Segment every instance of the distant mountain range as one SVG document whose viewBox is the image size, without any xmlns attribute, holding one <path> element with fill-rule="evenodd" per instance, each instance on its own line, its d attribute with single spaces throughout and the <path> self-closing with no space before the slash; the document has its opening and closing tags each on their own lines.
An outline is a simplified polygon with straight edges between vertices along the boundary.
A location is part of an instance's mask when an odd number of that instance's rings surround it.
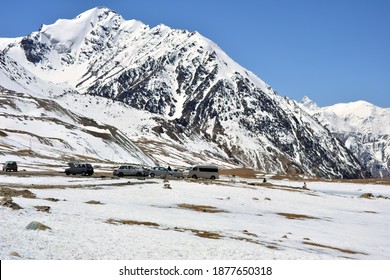
<svg viewBox="0 0 390 280">
<path fill-rule="evenodd" d="M 0 39 L 0 115 L 0 159 L 13 156 L 25 161 L 34 161 L 37 157 L 63 160 L 65 154 L 69 157 L 103 161 L 184 166 L 197 163 L 211 163 L 227 167 L 245 166 L 271 173 L 298 174 L 325 177 L 360 178 L 368 176 L 388 176 L 389 162 L 387 152 L 387 170 L 384 162 L 378 174 L 372 166 L 378 159 L 362 161 L 362 155 L 369 150 L 366 139 L 356 143 L 359 148 L 354 149 L 349 137 L 351 130 L 341 131 L 335 130 L 326 121 L 324 109 L 308 108 L 308 102 L 301 104 L 278 95 L 270 86 L 231 59 L 214 43 L 196 32 L 177 30 L 161 25 L 151 28 L 139 21 L 126 20 L 110 9 L 100 7 L 89 10 L 70 20 L 59 20 L 51 25 L 42 25 L 40 30 L 22 38 Z M 27 156 L 15 152 L 28 146 L 36 154 Z M 388 151 L 388 134 L 381 136 L 381 141 Z M 349 123 L 341 114 L 344 124 Z M 384 121 L 389 113 L 386 108 Z M 45 112 L 52 107 L 57 110 Z"/>
<path fill-rule="evenodd" d="M 327 128 L 357 157 L 362 165 L 375 177 L 390 177 L 390 108 L 381 108 L 364 101 L 360 101 L 343 104 L 337 104 L 332 106 L 320 108 L 306 96 L 301 103 L 304 109 L 308 112 Z"/>
</svg>

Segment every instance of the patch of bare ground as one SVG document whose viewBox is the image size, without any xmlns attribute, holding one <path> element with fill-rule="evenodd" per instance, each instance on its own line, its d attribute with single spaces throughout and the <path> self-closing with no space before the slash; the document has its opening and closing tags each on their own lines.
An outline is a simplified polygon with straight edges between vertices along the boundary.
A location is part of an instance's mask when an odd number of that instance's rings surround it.
<svg viewBox="0 0 390 280">
<path fill-rule="evenodd" d="M 378 212 L 372 211 L 363 211 L 363 213 L 377 214 L 378 214 Z"/>
<path fill-rule="evenodd" d="M 105 204 L 99 201 L 93 200 L 91 200 L 84 203 L 89 204 L 100 205 L 104 205 Z"/>
<path fill-rule="evenodd" d="M 195 229 L 187 228 L 182 228 L 176 227 L 172 229 L 175 231 L 181 232 L 185 232 L 189 231 L 199 237 L 211 239 L 220 239 L 224 237 L 225 236 L 218 234 L 220 233 L 208 231 Z M 171 230 L 171 228 L 166 228 L 166 230 Z"/>
<path fill-rule="evenodd" d="M 357 179 L 343 179 L 337 180 L 341 182 L 360 184 L 375 184 L 386 185 L 390 185 L 390 177 L 386 178 L 375 178 Z"/>
<path fill-rule="evenodd" d="M 189 231 L 195 234 L 196 236 L 204 238 L 215 239 L 219 239 L 223 237 L 223 236 L 218 233 L 208 231 L 189 228 L 182 228 L 176 227 L 172 228 L 168 227 L 160 227 L 160 225 L 156 223 L 150 222 L 141 221 L 129 220 L 123 220 L 109 219 L 105 222 L 107 223 L 116 225 L 120 224 L 127 225 L 147 226 L 150 227 L 158 228 L 162 230 L 173 230 L 179 232 L 185 232 Z"/>
<path fill-rule="evenodd" d="M 0 130 L 0 137 L 5 137 L 9 135 L 3 131 Z"/>
<path fill-rule="evenodd" d="M 153 181 L 135 181 L 137 182 L 126 181 L 111 183 L 113 182 L 107 183 L 105 183 L 103 179 L 102 179 L 101 183 L 95 184 L 88 184 L 82 185 L 84 184 L 76 185 L 37 185 L 33 184 L 29 185 L 12 185 L 13 188 L 24 189 L 66 189 L 68 188 L 99 189 L 103 186 L 108 186 L 106 185 L 119 187 L 122 186 L 138 185 L 149 184 L 157 184 L 157 182 Z M 2 187 L 6 187 L 0 184 L 0 191 Z"/>
<path fill-rule="evenodd" d="M 235 240 L 242 241 L 259 245 L 264 246 L 269 249 L 277 250 L 279 249 L 276 245 L 275 243 L 268 243 L 262 242 L 258 240 L 250 239 L 252 238 L 242 237 L 228 237 L 231 239 Z"/>
<path fill-rule="evenodd" d="M 289 174 L 275 174 L 277 175 L 272 175 L 271 178 L 275 180 L 288 180 L 297 181 L 301 181 L 303 180 L 302 176 L 293 175 Z M 317 178 L 310 178 L 310 180 L 317 180 Z M 322 180 L 320 179 L 318 178 L 318 180 Z"/>
<path fill-rule="evenodd" d="M 381 199 L 390 199 L 389 197 L 385 197 L 381 195 L 377 196 L 375 196 L 371 193 L 365 193 L 361 195 L 360 194 L 359 198 L 372 199 L 378 198 Z"/>
<path fill-rule="evenodd" d="M 183 232 L 189 231 L 195 234 L 196 236 L 204 238 L 213 239 L 217 239 L 226 238 L 250 243 L 259 245 L 264 246 L 270 249 L 278 249 L 278 247 L 273 243 L 268 243 L 262 242 L 258 240 L 252 239 L 248 237 L 234 236 L 225 236 L 220 234 L 220 233 L 202 230 L 193 229 L 187 228 L 180 228 L 176 227 L 172 230 Z M 249 231 L 244 230 L 242 233 L 252 237 L 258 237 L 256 234 L 248 232 Z"/>
<path fill-rule="evenodd" d="M 254 237 L 259 237 L 257 235 L 246 230 L 244 230 L 240 232 L 244 233 L 243 234 Z"/>
<path fill-rule="evenodd" d="M 279 175 L 274 175 L 270 176 L 272 179 L 277 180 L 286 180 L 297 181 L 318 182 L 339 182 L 343 183 L 364 184 L 373 184 L 390 185 L 390 177 L 382 178 L 374 178 L 354 179 L 350 179 L 330 178 L 308 177 L 306 176 L 304 177 L 300 175 L 295 175 L 277 174 Z"/>
<path fill-rule="evenodd" d="M 365 193 L 361 195 L 360 194 L 359 198 L 363 198 L 370 199 L 374 198 L 374 195 L 371 193 Z"/>
<path fill-rule="evenodd" d="M 314 178 L 316 179 L 311 179 L 306 181 L 317 181 L 336 182 L 345 183 L 360 184 L 364 185 L 365 184 L 370 184 L 385 185 L 389 185 L 390 187 L 390 178 L 375 178 L 355 179 L 330 179 Z"/>
<path fill-rule="evenodd" d="M 126 225 L 141 226 L 145 226 L 161 230 L 181 232 L 190 232 L 197 236 L 202 238 L 218 240 L 219 239 L 226 238 L 234 240 L 242 241 L 264 246 L 270 249 L 278 249 L 275 243 L 269 243 L 263 242 L 249 238 L 245 237 L 233 236 L 225 236 L 217 232 L 212 231 L 195 229 L 191 228 L 175 227 L 163 227 L 158 224 L 153 222 L 149 222 L 132 220 L 128 220 L 108 219 L 106 223 L 114 225 Z M 258 236 L 245 230 L 241 233 L 255 238 Z"/>
<path fill-rule="evenodd" d="M 304 241 L 305 242 L 301 242 L 304 244 L 317 247 L 329 249 L 338 251 L 349 254 L 357 254 L 368 255 L 368 254 L 361 252 L 354 251 L 346 249 L 339 248 L 325 245 L 312 242 Z"/>
<path fill-rule="evenodd" d="M 278 187 L 278 186 L 271 184 L 273 183 L 265 182 L 251 182 L 249 183 L 245 181 L 240 182 L 243 183 L 245 183 L 251 186 L 255 186 L 270 187 L 270 188 L 274 187 Z"/>
<path fill-rule="evenodd" d="M 33 154 L 34 152 L 32 150 L 28 149 L 20 149 L 22 150 L 18 150 L 17 153 L 22 154 Z"/>
<path fill-rule="evenodd" d="M 14 251 L 12 251 L 12 253 L 11 251 L 9 255 L 15 257 L 21 258 L 21 256 L 19 255 L 20 254 Z"/>
<path fill-rule="evenodd" d="M 51 210 L 50 206 L 34 206 L 35 209 L 37 209 L 37 211 L 45 212 L 50 213 L 50 208 Z"/>
<path fill-rule="evenodd" d="M 1 187 L 0 185 L 0 196 L 15 197 L 21 196 L 25 198 L 36 198 L 36 195 L 30 191 L 28 190 L 17 190 L 5 187 Z"/>
<path fill-rule="evenodd" d="M 83 186 L 85 185 L 37 185 L 31 184 L 33 185 L 12 185 L 12 188 L 25 189 L 58 189 L 75 188 L 80 188 L 93 187 L 93 185 Z M 4 187 L 0 185 L 0 188 Z"/>
<path fill-rule="evenodd" d="M 121 224 L 128 225 L 141 225 L 151 227 L 159 227 L 160 225 L 156 223 L 150 222 L 139 221 L 131 220 L 121 220 L 113 219 L 109 219 L 105 221 L 107 223 L 115 225 Z"/>
<path fill-rule="evenodd" d="M 257 173 L 255 170 L 247 168 L 239 168 L 235 169 L 220 169 L 220 173 L 221 175 L 230 176 L 236 176 L 244 178 L 256 178 L 257 174 Z"/>
<path fill-rule="evenodd" d="M 14 147 L 3 143 L 0 143 L 0 147 L 3 148 L 9 149 L 10 150 L 14 149 Z"/>
<path fill-rule="evenodd" d="M 306 219 L 321 219 L 316 217 L 315 217 L 302 214 L 285 213 L 275 213 L 277 214 L 284 217 L 288 219 L 297 219 L 301 220 Z"/>
<path fill-rule="evenodd" d="M 225 210 L 219 209 L 215 207 L 211 206 L 199 205 L 188 204 L 182 203 L 184 204 L 179 204 L 177 205 L 179 208 L 193 210 L 193 211 L 211 213 L 215 213 L 226 212 Z"/>
<path fill-rule="evenodd" d="M 217 239 L 226 238 L 250 243 L 259 245 L 264 246 L 270 249 L 278 249 L 275 243 L 267 243 L 257 240 L 245 237 L 235 236 L 225 236 L 220 234 L 220 233 L 208 231 L 194 229 L 184 228 L 179 228 L 175 227 L 174 229 L 175 231 L 184 232 L 189 231 L 195 234 L 196 236 L 204 238 L 213 239 Z M 254 237 L 259 237 L 255 234 L 249 232 L 245 230 L 241 233 Z"/>
<path fill-rule="evenodd" d="M 60 201 L 60 199 L 54 198 L 43 198 L 43 200 L 51 201 L 52 202 L 56 202 Z M 67 200 L 62 200 L 65 201 Z"/>
<path fill-rule="evenodd" d="M 307 192 L 307 189 L 303 189 L 303 188 L 289 186 L 283 185 L 275 185 L 271 183 L 267 182 L 263 183 L 263 182 L 256 183 L 258 182 L 250 182 L 242 181 L 240 182 L 250 186 L 261 187 L 272 189 L 284 190 L 294 192 L 304 192 L 309 195 L 317 196 L 317 195 L 310 192 Z"/>
<path fill-rule="evenodd" d="M 8 197 L 4 197 L 0 199 L 0 206 L 6 207 L 10 208 L 14 210 L 18 210 L 23 209 L 21 206 L 16 203 L 14 203 L 11 197 L 7 196 Z"/>
</svg>

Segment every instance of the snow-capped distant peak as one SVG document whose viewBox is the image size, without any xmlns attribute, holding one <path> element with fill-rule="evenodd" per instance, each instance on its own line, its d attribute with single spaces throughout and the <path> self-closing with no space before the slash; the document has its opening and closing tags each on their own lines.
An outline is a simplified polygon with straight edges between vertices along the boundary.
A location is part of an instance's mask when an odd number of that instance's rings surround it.
<svg viewBox="0 0 390 280">
<path fill-rule="evenodd" d="M 361 101 L 357 101 L 348 103 L 342 103 L 336 104 L 332 106 L 324 107 L 327 108 L 332 109 L 337 115 L 342 116 L 348 115 L 351 114 L 355 114 L 361 117 L 369 117 L 375 111 L 382 108 L 380 108 L 368 102 L 360 100 Z"/>
<path fill-rule="evenodd" d="M 94 19 L 94 21 L 104 20 L 104 18 L 111 16 L 117 16 L 121 17 L 118 13 L 113 10 L 108 8 L 104 6 L 99 6 L 86 11 L 82 13 L 75 17 L 75 19 L 86 18 Z"/>
<path fill-rule="evenodd" d="M 123 20 L 123 18 L 119 15 L 113 11 L 106 8 L 94 8 L 83 13 L 79 15 L 74 19 L 61 19 L 57 20 L 54 24 L 48 25 L 43 25 L 41 29 L 42 36 L 46 37 L 52 44 L 59 42 L 63 44 L 65 43 L 69 43 L 69 47 L 76 46 L 82 41 L 91 30 L 94 27 L 98 24 L 102 26 L 111 27 L 118 27 Z"/>
<path fill-rule="evenodd" d="M 319 109 L 318 105 L 308 97 L 306 96 L 304 96 L 301 101 L 300 103 L 306 108 L 310 110 L 316 111 L 315 110 Z"/>
<path fill-rule="evenodd" d="M 323 125 L 329 129 L 359 160 L 362 165 L 375 177 L 388 177 L 390 173 L 389 167 L 390 163 L 390 108 L 382 108 L 365 101 L 358 101 L 347 103 L 341 103 L 330 106 L 320 108 L 312 109 L 312 101 L 306 97 L 300 102 L 300 106 L 313 116 Z"/>
<path fill-rule="evenodd" d="M 342 103 L 327 107 L 324 107 L 323 110 L 327 112 L 332 112 L 349 123 L 350 124 L 363 131 L 372 133 L 375 135 L 379 135 L 390 134 L 390 108 L 382 108 L 365 101 L 355 101 L 357 102 Z"/>
</svg>

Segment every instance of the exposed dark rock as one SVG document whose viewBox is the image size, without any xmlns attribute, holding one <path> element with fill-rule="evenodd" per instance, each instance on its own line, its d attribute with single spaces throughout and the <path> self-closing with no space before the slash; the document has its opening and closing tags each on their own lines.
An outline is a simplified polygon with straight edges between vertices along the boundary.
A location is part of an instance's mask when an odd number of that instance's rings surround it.
<svg viewBox="0 0 390 280">
<path fill-rule="evenodd" d="M 20 254 L 14 251 L 12 251 L 12 253 L 11 251 L 9 255 L 14 257 L 21 258 Z"/>
<path fill-rule="evenodd" d="M 25 53 L 27 60 L 35 64 L 36 64 L 40 62 L 44 59 L 45 52 L 46 54 L 49 50 L 48 46 L 39 42 L 39 41 L 33 39 L 29 37 L 24 37 L 26 38 L 23 38 L 20 44 Z"/>
<path fill-rule="evenodd" d="M 21 206 L 16 203 L 14 203 L 11 197 L 3 197 L 0 201 L 0 206 L 8 207 L 14 210 L 18 210 L 23 209 Z"/>
<path fill-rule="evenodd" d="M 374 195 L 371 193 L 365 193 L 359 196 L 361 198 L 371 199 L 374 198 Z"/>
<path fill-rule="evenodd" d="M 37 209 L 37 211 L 45 212 L 49 213 L 50 211 L 50 206 L 35 206 L 33 207 Z"/>
<path fill-rule="evenodd" d="M 45 225 L 41 223 L 36 221 L 33 221 L 29 223 L 26 227 L 26 229 L 31 230 L 40 230 L 44 231 L 52 228 L 49 228 L 51 227 Z"/>
<path fill-rule="evenodd" d="M 99 201 L 93 200 L 91 200 L 84 203 L 91 204 L 100 205 L 104 205 L 104 203 L 102 203 Z"/>
</svg>

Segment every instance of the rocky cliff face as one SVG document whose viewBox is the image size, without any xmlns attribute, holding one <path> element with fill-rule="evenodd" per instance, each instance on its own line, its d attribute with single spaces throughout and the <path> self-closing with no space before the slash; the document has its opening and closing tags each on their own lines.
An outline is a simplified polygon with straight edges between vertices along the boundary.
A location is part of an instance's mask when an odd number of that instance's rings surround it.
<svg viewBox="0 0 390 280">
<path fill-rule="evenodd" d="M 193 152 L 193 147 L 199 144 L 197 152 L 204 162 L 218 159 L 220 163 L 247 166 L 274 173 L 303 173 L 325 177 L 358 178 L 366 175 L 360 164 L 337 138 L 291 100 L 279 96 L 264 82 L 229 58 L 218 46 L 198 33 L 184 30 L 175 30 L 163 25 L 151 28 L 138 21 L 126 21 L 120 15 L 106 8 L 97 8 L 88 11 L 71 20 L 58 20 L 55 24 L 42 26 L 41 30 L 10 43 L 2 51 L 3 61 L 16 61 L 30 79 L 14 78 L 9 68 L 16 67 L 4 62 L 2 67 L 3 71 L 0 82 L 14 84 L 36 92 L 43 88 L 50 88 L 48 97 L 64 98 L 69 92 L 102 97 L 122 103 L 122 109 L 130 107 L 141 112 L 147 112 L 157 125 L 145 129 L 144 135 L 130 130 L 132 119 L 123 120 L 130 125 L 117 124 L 108 112 L 102 112 L 106 121 L 113 125 L 121 126 L 129 137 L 143 137 L 145 141 L 138 141 L 142 148 L 153 154 L 153 149 L 146 144 L 150 140 L 170 143 L 169 148 L 175 147 L 185 157 Z M 91 113 L 86 109 L 78 109 L 87 116 Z"/>
</svg>

